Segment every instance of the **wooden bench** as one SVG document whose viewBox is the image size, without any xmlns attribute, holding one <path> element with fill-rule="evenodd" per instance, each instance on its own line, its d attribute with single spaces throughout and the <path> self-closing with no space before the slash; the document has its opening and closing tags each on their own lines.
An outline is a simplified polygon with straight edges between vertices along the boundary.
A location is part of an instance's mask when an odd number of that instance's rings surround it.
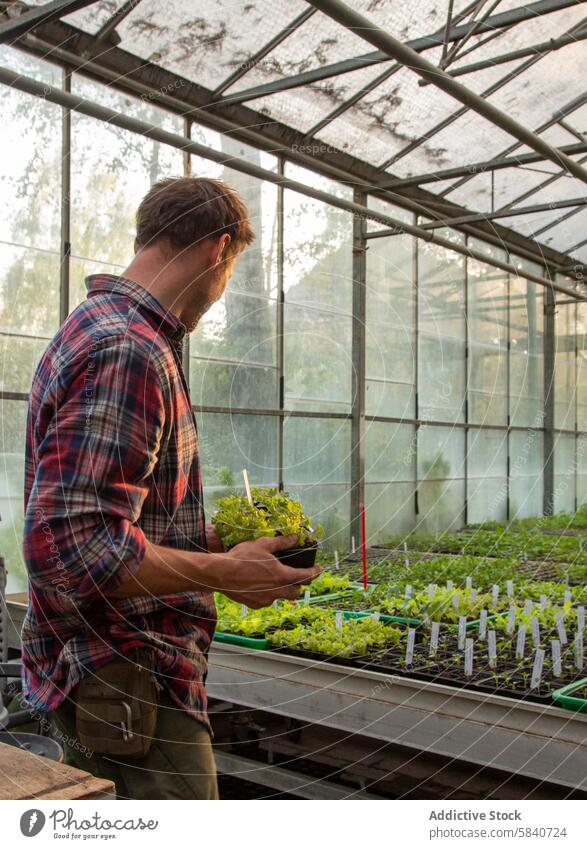
<svg viewBox="0 0 587 849">
<path fill-rule="evenodd" d="M 85 799 L 115 799 L 115 789 L 112 781 L 95 777 L 89 773 L 64 764 L 56 762 L 0 742 L 0 800 L 46 799 L 64 800 Z"/>
</svg>

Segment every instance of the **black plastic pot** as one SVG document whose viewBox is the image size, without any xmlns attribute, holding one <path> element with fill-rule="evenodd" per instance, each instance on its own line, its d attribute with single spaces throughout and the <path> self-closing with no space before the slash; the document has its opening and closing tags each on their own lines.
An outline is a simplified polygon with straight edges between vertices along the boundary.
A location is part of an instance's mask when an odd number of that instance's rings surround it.
<svg viewBox="0 0 587 849">
<path fill-rule="evenodd" d="M 275 555 L 283 564 L 296 568 L 310 568 L 314 566 L 318 549 L 318 544 L 314 543 L 309 545 L 291 548 L 281 551 L 275 553 Z"/>
</svg>

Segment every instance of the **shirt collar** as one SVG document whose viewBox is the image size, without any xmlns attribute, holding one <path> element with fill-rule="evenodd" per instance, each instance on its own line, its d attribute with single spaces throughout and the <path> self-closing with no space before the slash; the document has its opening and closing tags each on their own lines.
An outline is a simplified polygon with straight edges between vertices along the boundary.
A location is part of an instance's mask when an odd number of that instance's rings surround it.
<svg viewBox="0 0 587 849">
<path fill-rule="evenodd" d="M 112 274 L 103 273 L 88 276 L 85 280 L 88 296 L 105 292 L 124 295 L 157 317 L 160 323 L 160 329 L 173 341 L 177 343 L 181 342 L 187 331 L 185 325 L 169 310 L 163 306 L 160 302 L 140 284 L 127 278 Z"/>
</svg>

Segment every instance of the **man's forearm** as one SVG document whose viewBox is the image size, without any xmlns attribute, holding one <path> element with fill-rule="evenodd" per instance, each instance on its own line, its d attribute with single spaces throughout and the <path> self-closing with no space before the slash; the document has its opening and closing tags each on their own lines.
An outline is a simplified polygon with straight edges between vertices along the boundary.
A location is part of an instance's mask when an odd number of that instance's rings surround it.
<svg viewBox="0 0 587 849">
<path fill-rule="evenodd" d="M 205 552 L 186 551 L 155 545 L 147 540 L 145 555 L 138 569 L 132 577 L 107 595 L 116 598 L 125 598 L 146 595 L 160 596 L 169 593 L 192 591 L 212 591 L 219 588 L 213 586 L 210 577 L 216 563 L 224 555 Z"/>
</svg>

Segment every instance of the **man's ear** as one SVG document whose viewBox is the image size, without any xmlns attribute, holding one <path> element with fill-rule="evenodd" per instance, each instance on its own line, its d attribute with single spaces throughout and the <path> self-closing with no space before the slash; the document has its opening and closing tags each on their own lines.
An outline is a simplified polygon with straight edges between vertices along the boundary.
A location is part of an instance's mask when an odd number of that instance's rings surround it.
<svg viewBox="0 0 587 849">
<path fill-rule="evenodd" d="M 227 232 L 220 237 L 218 241 L 218 245 L 216 255 L 215 266 L 219 265 L 223 261 L 226 259 L 226 254 L 231 241 L 231 237 Z"/>
</svg>

